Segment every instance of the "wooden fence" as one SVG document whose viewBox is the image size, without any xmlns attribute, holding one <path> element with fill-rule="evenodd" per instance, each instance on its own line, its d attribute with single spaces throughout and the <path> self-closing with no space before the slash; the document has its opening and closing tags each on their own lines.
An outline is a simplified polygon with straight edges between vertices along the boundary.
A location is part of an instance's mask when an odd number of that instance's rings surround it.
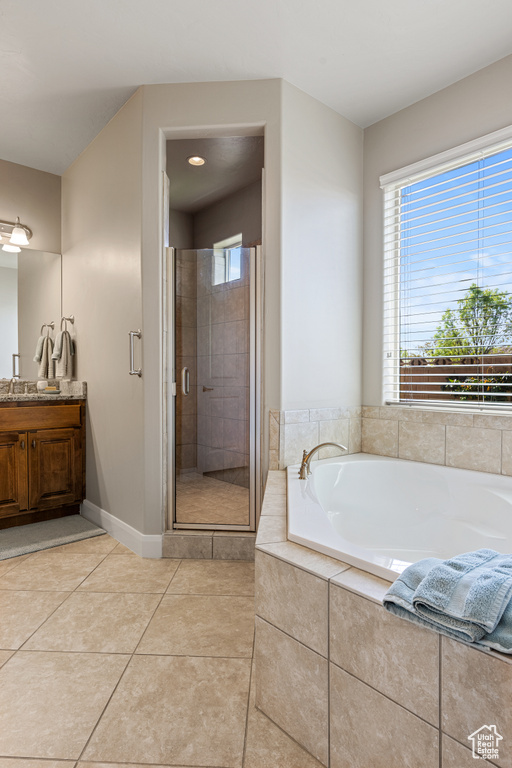
<svg viewBox="0 0 512 768">
<path fill-rule="evenodd" d="M 492 379 L 496 382 L 497 378 L 512 373 L 512 355 L 486 355 L 484 364 L 480 363 L 478 357 L 465 358 L 457 364 L 453 364 L 451 358 L 439 358 L 435 360 L 426 358 L 415 358 L 401 362 L 400 375 L 400 400 L 441 400 L 462 402 L 467 399 L 475 399 L 466 397 L 467 393 L 454 391 L 450 383 L 450 379 L 455 380 L 463 384 L 464 380 L 472 377 L 485 379 Z M 500 402 L 512 402 L 512 377 L 511 375 L 510 386 L 510 394 L 501 391 L 499 397 L 494 397 L 497 390 L 490 389 L 491 394 L 483 394 L 482 401 L 494 399 Z"/>
</svg>

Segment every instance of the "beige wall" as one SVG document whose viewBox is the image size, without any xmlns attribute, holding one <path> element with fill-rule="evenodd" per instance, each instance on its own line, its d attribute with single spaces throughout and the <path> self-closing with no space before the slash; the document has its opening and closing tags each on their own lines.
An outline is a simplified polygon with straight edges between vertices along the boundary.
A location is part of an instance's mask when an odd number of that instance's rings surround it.
<svg viewBox="0 0 512 768">
<path fill-rule="evenodd" d="M 281 408 L 286 410 L 360 405 L 361 390 L 362 266 L 362 130 L 329 108 L 283 81 L 282 165 L 281 338 Z"/>
<path fill-rule="evenodd" d="M 379 184 L 379 176 L 512 124 L 512 101 L 509 96 L 512 79 L 512 55 L 484 69 L 366 129 L 364 136 L 364 210 L 365 230 L 364 283 L 363 402 L 367 405 L 380 405 L 382 401 L 382 308 L 383 259 L 382 237 L 383 229 L 382 207 L 383 199 Z"/>
<path fill-rule="evenodd" d="M 261 239 L 262 229 L 262 193 L 261 181 L 257 181 L 216 203 L 197 212 L 194 216 L 194 247 L 200 249 L 212 248 L 214 243 L 235 235 L 241 232 L 243 237 L 243 243 L 245 247 Z"/>
<path fill-rule="evenodd" d="M 190 249 L 194 247 L 193 232 L 193 216 L 187 213 L 171 209 L 169 219 L 169 242 L 170 246 L 179 249 Z"/>
<path fill-rule="evenodd" d="M 128 332 L 142 327 L 140 244 L 141 240 L 142 92 L 138 91 L 63 175 L 63 313 L 77 317 L 74 327 L 77 352 L 77 378 L 88 381 L 87 500 L 139 530 L 143 531 L 144 489 L 143 379 L 128 375 Z M 144 336 L 142 344 L 152 345 L 150 337 Z M 153 338 L 153 346 L 159 347 L 158 339 Z M 138 355 L 140 342 L 135 341 Z M 150 379 L 150 370 L 144 372 Z"/>
<path fill-rule="evenodd" d="M 61 177 L 0 159 L 0 220 L 15 222 L 16 217 L 20 216 L 20 221 L 31 229 L 33 233 L 28 249 L 61 253 Z"/>
</svg>

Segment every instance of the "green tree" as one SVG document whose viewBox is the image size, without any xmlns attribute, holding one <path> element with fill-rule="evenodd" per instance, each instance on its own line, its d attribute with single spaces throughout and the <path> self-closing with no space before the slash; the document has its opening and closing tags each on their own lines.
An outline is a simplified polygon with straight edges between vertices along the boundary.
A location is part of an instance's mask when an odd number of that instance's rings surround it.
<svg viewBox="0 0 512 768">
<path fill-rule="evenodd" d="M 449 357 L 455 362 L 463 356 L 478 356 L 490 353 L 497 348 L 512 341 L 512 297 L 507 292 L 488 288 L 483 289 L 472 283 L 465 296 L 457 301 L 458 308 L 446 310 L 429 346 L 428 354 L 432 356 Z"/>
</svg>

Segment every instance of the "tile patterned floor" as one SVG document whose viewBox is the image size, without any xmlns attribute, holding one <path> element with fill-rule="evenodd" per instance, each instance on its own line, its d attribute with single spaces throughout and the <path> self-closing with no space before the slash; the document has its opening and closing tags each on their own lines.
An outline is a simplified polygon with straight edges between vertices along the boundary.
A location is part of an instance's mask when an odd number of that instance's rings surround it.
<svg viewBox="0 0 512 768">
<path fill-rule="evenodd" d="M 321 768 L 319 764 L 254 707 L 253 616 L 254 566 L 253 562 L 198 560 L 143 560 L 108 535 L 2 562 L 0 585 L 0 768 L 170 768 Z"/>
<path fill-rule="evenodd" d="M 188 523 L 245 525 L 249 525 L 249 490 L 239 486 L 202 475 L 194 472 L 184 474 L 176 481 L 176 518 L 179 523 Z"/>
</svg>

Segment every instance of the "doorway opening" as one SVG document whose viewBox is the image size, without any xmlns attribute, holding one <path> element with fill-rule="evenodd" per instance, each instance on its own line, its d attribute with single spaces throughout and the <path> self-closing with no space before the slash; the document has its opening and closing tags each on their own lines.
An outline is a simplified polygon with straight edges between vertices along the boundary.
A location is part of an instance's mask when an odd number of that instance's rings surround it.
<svg viewBox="0 0 512 768">
<path fill-rule="evenodd" d="M 169 140 L 167 144 L 167 174 L 169 179 L 168 326 L 170 339 L 169 372 L 172 385 L 169 404 L 169 528 L 222 529 L 255 531 L 259 479 L 259 311 L 260 247 L 262 236 L 262 193 L 263 137 L 235 137 L 209 139 Z M 206 160 L 202 165 L 190 164 L 187 159 L 200 157 Z"/>
</svg>

